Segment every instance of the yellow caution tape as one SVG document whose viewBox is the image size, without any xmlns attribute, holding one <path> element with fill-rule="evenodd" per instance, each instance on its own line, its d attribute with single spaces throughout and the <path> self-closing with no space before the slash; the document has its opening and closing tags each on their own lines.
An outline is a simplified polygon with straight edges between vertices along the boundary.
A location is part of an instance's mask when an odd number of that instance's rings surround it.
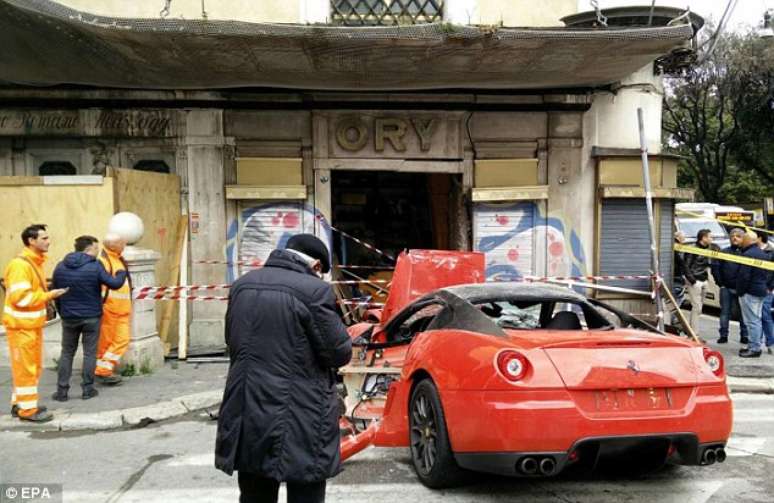
<svg viewBox="0 0 774 503">
<path fill-rule="evenodd" d="M 763 269 L 774 271 L 774 262 L 766 260 L 754 259 L 737 255 L 686 245 L 674 245 L 674 250 L 680 252 L 694 254 L 703 256 L 718 260 L 722 260 L 732 262 Z"/>
</svg>

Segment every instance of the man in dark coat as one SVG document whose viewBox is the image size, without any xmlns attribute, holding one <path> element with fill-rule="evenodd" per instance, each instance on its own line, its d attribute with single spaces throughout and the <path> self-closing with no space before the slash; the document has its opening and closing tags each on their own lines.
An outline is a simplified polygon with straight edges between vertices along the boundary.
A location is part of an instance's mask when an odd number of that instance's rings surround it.
<svg viewBox="0 0 774 503">
<path fill-rule="evenodd" d="M 742 265 L 739 269 L 736 281 L 736 290 L 740 300 L 743 321 L 747 328 L 749 343 L 748 348 L 740 350 L 739 356 L 745 358 L 756 358 L 761 356 L 762 332 L 762 311 L 764 300 L 768 293 L 768 287 L 769 275 L 767 270 L 749 265 Z M 768 261 L 769 257 L 760 248 L 757 243 L 757 236 L 750 231 L 743 237 L 742 248 L 742 256 L 754 260 Z"/>
<path fill-rule="evenodd" d="M 741 264 L 723 260 L 713 260 L 711 266 L 712 275 L 719 288 L 720 303 L 719 334 L 718 344 L 724 344 L 728 342 L 728 338 L 730 321 L 736 307 L 740 306 L 739 297 L 736 291 L 736 281 Z M 740 228 L 735 228 L 730 231 L 730 246 L 722 249 L 723 254 L 742 255 L 741 246 L 745 232 Z M 748 344 L 747 328 L 743 321 L 740 325 L 740 343 L 744 345 Z"/>
<path fill-rule="evenodd" d="M 328 251 L 323 242 L 311 234 L 298 234 L 289 239 L 285 250 L 274 250 L 262 268 L 249 272 L 232 285 L 226 316 L 226 339 L 231 363 L 218 421 L 215 455 L 215 466 L 229 475 L 237 470 L 242 502 L 276 502 L 280 481 L 288 485 L 288 502 L 316 503 L 324 501 L 326 480 L 340 473 L 340 455 L 339 410 L 336 387 L 336 369 L 350 362 L 352 351 L 351 341 L 336 309 L 335 296 L 330 286 L 319 277 L 331 269 Z"/>
<path fill-rule="evenodd" d="M 82 379 L 82 399 L 89 399 L 98 395 L 98 391 L 94 388 L 96 357 L 103 307 L 102 288 L 103 284 L 111 289 L 119 289 L 126 279 L 126 271 L 121 271 L 115 277 L 106 271 L 96 257 L 99 251 L 98 239 L 92 236 L 81 236 L 75 239 L 74 252 L 68 254 L 57 266 L 53 274 L 53 288 L 69 288 L 68 293 L 56 300 L 58 310 L 62 320 L 62 348 L 58 366 L 58 382 L 57 389 L 52 398 L 57 401 L 67 401 L 74 356 L 77 350 L 79 338 L 82 338 L 83 356 Z"/>
</svg>

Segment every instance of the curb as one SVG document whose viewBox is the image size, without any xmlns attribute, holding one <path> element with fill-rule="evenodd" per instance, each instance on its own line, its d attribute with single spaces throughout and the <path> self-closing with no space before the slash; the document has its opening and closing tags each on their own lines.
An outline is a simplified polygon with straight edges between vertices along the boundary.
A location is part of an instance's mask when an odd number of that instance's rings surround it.
<svg viewBox="0 0 774 503">
<path fill-rule="evenodd" d="M 55 432 L 100 431 L 129 429 L 133 427 L 175 418 L 190 413 L 218 406 L 222 400 L 223 390 L 216 390 L 186 395 L 170 400 L 144 406 L 120 410 L 114 410 L 91 413 L 54 413 L 54 420 L 47 423 L 39 424 L 21 421 L 12 417 L 8 414 L 0 416 L 0 431 L 39 432 Z"/>
<path fill-rule="evenodd" d="M 770 394 L 774 394 L 774 378 L 750 378 L 727 376 L 727 383 L 730 393 L 749 393 Z"/>
</svg>

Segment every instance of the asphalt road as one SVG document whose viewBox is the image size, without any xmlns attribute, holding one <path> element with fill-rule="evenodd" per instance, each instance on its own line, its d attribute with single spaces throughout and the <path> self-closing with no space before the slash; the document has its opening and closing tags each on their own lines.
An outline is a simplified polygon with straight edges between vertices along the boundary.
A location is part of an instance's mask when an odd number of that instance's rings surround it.
<svg viewBox="0 0 774 503">
<path fill-rule="evenodd" d="M 405 449 L 368 449 L 345 463 L 346 470 L 329 485 L 328 502 L 495 502 L 516 501 L 605 502 L 640 501 L 645 502 L 770 501 L 774 488 L 774 395 L 739 394 L 733 396 L 736 410 L 734 433 L 728 448 L 729 457 L 726 463 L 704 468 L 678 467 L 641 478 L 617 478 L 598 476 L 580 479 L 555 478 L 531 481 L 483 476 L 470 486 L 441 492 L 428 490 L 416 481 Z M 75 503 L 106 502 L 233 502 L 238 500 L 237 481 L 212 468 L 215 423 L 201 414 L 173 422 L 154 425 L 136 430 L 75 435 L 3 432 L 0 436 L 0 483 L 64 483 L 64 501 Z"/>
</svg>

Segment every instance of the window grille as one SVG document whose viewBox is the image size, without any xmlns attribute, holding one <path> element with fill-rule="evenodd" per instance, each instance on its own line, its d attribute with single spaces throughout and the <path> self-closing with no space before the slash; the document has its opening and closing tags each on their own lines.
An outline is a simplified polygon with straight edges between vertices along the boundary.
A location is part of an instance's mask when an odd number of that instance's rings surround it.
<svg viewBox="0 0 774 503">
<path fill-rule="evenodd" d="M 443 21 L 443 0 L 330 0 L 331 20 L 333 24 L 349 26 L 374 26 L 379 25 L 383 26 L 419 24 L 439 22 Z"/>
</svg>

